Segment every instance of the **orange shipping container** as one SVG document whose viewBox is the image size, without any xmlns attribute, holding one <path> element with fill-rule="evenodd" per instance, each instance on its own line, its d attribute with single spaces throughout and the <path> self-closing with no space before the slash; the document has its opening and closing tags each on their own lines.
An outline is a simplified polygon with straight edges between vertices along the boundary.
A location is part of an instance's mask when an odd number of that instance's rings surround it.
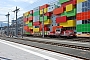
<svg viewBox="0 0 90 60">
<path fill-rule="evenodd" d="M 56 14 L 60 14 L 64 12 L 64 8 L 62 7 L 54 9 L 53 14 L 58 15 Z"/>
<path fill-rule="evenodd" d="M 48 7 L 50 5 L 46 4 L 42 6 L 40 6 L 40 10 L 41 10 Z"/>
<path fill-rule="evenodd" d="M 63 26 L 53 26 L 52 31 L 55 32 L 57 28 L 63 28 Z"/>
</svg>

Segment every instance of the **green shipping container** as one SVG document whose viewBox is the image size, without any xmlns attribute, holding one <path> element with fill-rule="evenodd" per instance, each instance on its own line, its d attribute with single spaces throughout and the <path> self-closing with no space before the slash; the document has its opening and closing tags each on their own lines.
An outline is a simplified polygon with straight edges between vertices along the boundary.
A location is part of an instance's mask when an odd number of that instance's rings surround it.
<svg viewBox="0 0 90 60">
<path fill-rule="evenodd" d="M 49 18 L 47 16 L 44 16 L 44 21 L 45 21 Z"/>
<path fill-rule="evenodd" d="M 72 9 L 74 10 L 68 12 L 64 11 L 65 12 L 61 14 L 61 16 L 65 16 L 69 17 L 77 15 L 76 14 L 76 8 Z"/>
<path fill-rule="evenodd" d="M 27 16 L 30 17 L 34 15 L 30 14 Z"/>
<path fill-rule="evenodd" d="M 28 25 L 28 26 L 32 26 L 32 22 L 31 21 Z"/>
<path fill-rule="evenodd" d="M 66 16 L 68 17 L 77 15 L 76 14 L 76 9 L 75 7 L 72 11 L 66 12 Z"/>
<path fill-rule="evenodd" d="M 25 32 L 25 34 L 30 34 L 30 32 Z"/>
<path fill-rule="evenodd" d="M 77 25 L 76 28 L 77 32 L 90 32 L 90 24 L 79 24 L 81 25 Z"/>
<path fill-rule="evenodd" d="M 33 16 L 38 16 L 39 15 L 39 11 L 35 12 L 34 11 Z"/>
<path fill-rule="evenodd" d="M 65 12 L 60 15 L 61 16 L 66 16 L 66 13 Z"/>
<path fill-rule="evenodd" d="M 46 16 L 44 16 L 44 21 L 48 20 L 48 17 Z M 40 17 L 40 22 L 42 22 L 43 21 L 43 17 Z"/>
<path fill-rule="evenodd" d="M 44 21 L 43 20 L 43 17 L 40 17 L 40 22 Z"/>
<path fill-rule="evenodd" d="M 64 3 L 65 2 L 70 1 L 68 0 L 59 0 L 60 4 Z"/>
</svg>

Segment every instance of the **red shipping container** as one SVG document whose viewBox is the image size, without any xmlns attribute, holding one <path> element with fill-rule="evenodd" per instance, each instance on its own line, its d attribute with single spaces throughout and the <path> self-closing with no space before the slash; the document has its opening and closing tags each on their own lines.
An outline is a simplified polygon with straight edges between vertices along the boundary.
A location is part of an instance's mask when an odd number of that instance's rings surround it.
<svg viewBox="0 0 90 60">
<path fill-rule="evenodd" d="M 40 25 L 41 29 L 43 25 L 41 23 Z M 47 25 L 44 25 L 44 27 L 47 27 Z"/>
<path fill-rule="evenodd" d="M 55 15 L 60 14 L 64 12 L 64 8 L 62 7 L 58 8 L 57 8 L 53 10 L 53 14 Z"/>
<path fill-rule="evenodd" d="M 49 31 L 49 29 L 45 24 L 44 27 L 44 31 Z M 43 28 L 41 23 L 40 26 L 40 31 L 42 31 L 42 27 Z"/>
<path fill-rule="evenodd" d="M 49 17 L 53 14 L 51 12 L 47 12 L 45 15 L 45 16 L 49 16 Z"/>
<path fill-rule="evenodd" d="M 38 22 L 33 22 L 33 26 L 39 26 L 40 25 L 40 21 L 36 21 Z"/>
<path fill-rule="evenodd" d="M 61 6 L 65 8 L 67 6 L 65 5 L 73 4 L 74 5 L 78 2 L 75 0 L 71 0 L 68 2 L 66 2 L 61 5 Z"/>
<path fill-rule="evenodd" d="M 26 22 L 29 20 L 26 18 L 24 18 L 23 21 Z"/>
<path fill-rule="evenodd" d="M 30 28 L 28 26 L 24 26 L 25 31 L 26 30 Z"/>
<path fill-rule="evenodd" d="M 76 17 L 77 20 L 83 20 L 90 19 L 90 11 L 85 11 L 87 12 L 78 13 Z"/>
<path fill-rule="evenodd" d="M 32 32 L 33 30 L 31 28 L 30 30 L 28 26 L 24 26 L 24 30 L 27 32 Z"/>
<path fill-rule="evenodd" d="M 44 26 L 44 30 L 44 31 L 48 31 L 49 29 L 50 28 L 45 28 Z M 43 29 L 41 28 L 40 29 L 41 32 Z"/>
<path fill-rule="evenodd" d="M 44 9 L 45 8 L 50 7 L 48 6 L 50 5 L 46 4 L 42 6 L 40 6 L 40 10 Z"/>
<path fill-rule="evenodd" d="M 44 31 L 49 31 L 49 28 L 48 27 L 44 27 Z M 43 30 L 41 26 L 40 29 L 41 32 Z"/>
<path fill-rule="evenodd" d="M 65 22 L 67 21 L 67 17 L 65 16 L 61 16 L 63 17 L 57 17 L 56 19 L 56 23 L 60 23 Z"/>
<path fill-rule="evenodd" d="M 53 32 L 55 32 L 57 28 L 63 28 L 63 26 L 53 26 L 52 31 Z"/>
<path fill-rule="evenodd" d="M 79 13 L 75 16 L 80 17 L 81 15 L 81 13 Z"/>
<path fill-rule="evenodd" d="M 29 21 L 33 20 L 33 16 L 32 16 L 28 18 Z"/>
<path fill-rule="evenodd" d="M 29 27 L 28 26 L 24 26 L 24 29 L 27 33 L 29 31 Z"/>
<path fill-rule="evenodd" d="M 81 20 L 81 17 L 75 17 L 79 20 Z"/>
</svg>

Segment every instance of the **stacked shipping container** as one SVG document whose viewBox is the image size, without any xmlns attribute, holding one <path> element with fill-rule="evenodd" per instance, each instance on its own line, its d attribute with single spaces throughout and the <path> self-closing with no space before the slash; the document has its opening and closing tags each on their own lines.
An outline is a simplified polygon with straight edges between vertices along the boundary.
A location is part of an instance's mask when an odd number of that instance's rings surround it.
<svg viewBox="0 0 90 60">
<path fill-rule="evenodd" d="M 29 11 L 23 14 L 25 15 L 23 15 L 24 21 L 23 19 L 24 23 L 24 26 L 25 34 L 32 34 L 33 32 L 33 10 L 32 10 L 30 11 Z"/>
<path fill-rule="evenodd" d="M 90 32 L 90 26 L 89 28 L 90 24 L 90 0 L 58 0 L 58 1 L 48 4 L 43 5 L 33 9 L 33 11 L 31 10 L 32 13 L 30 13 L 30 11 L 25 13 L 24 16 L 24 23 L 26 24 L 24 28 L 24 30 L 28 33 L 29 31 L 29 33 L 33 32 L 33 34 L 37 33 L 42 35 L 42 27 L 43 29 L 42 24 L 43 20 L 44 22 L 44 27 L 45 35 L 48 35 L 48 31 L 49 33 L 51 32 L 55 32 L 55 29 L 63 27 L 63 28 L 67 30 L 67 29 L 70 30 L 74 30 L 77 34 L 77 36 L 85 35 L 86 36 L 85 34 L 87 34 L 89 38 L 90 34 L 89 36 Z"/>
<path fill-rule="evenodd" d="M 33 9 L 34 13 L 33 11 L 33 18 L 34 16 L 33 23 L 33 32 L 34 34 L 38 32 L 40 32 L 40 27 L 39 29 L 40 21 L 40 16 L 39 11 L 40 13 L 39 9 L 40 11 L 40 7 L 37 7 Z"/>
<path fill-rule="evenodd" d="M 83 36 L 81 37 L 87 36 L 85 37 L 90 37 L 90 0 L 78 0 L 77 3 L 77 13 L 76 17 L 77 23 L 76 28 L 77 32 L 77 36 Z"/>
</svg>

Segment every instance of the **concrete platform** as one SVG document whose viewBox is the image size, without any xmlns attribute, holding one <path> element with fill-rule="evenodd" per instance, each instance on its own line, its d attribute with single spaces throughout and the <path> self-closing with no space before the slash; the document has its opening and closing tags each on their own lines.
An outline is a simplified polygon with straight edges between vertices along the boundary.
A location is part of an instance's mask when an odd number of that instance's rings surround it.
<svg viewBox="0 0 90 60">
<path fill-rule="evenodd" d="M 76 58 L 69 56 L 65 55 L 52 52 L 40 49 L 28 46 L 27 46 L 20 44 L 15 43 L 3 40 L 0 39 L 0 60 L 83 60 L 81 59 Z"/>
</svg>

